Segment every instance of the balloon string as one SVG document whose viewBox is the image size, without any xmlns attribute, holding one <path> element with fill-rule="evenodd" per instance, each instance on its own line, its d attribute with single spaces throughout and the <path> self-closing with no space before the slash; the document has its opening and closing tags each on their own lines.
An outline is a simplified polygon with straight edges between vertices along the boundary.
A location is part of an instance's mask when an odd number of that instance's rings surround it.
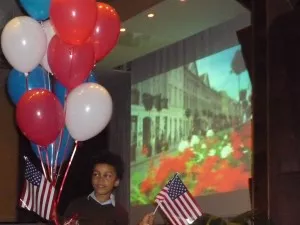
<svg viewBox="0 0 300 225">
<path fill-rule="evenodd" d="M 44 84 L 45 88 L 49 90 L 51 93 L 52 89 L 52 86 L 49 72 L 47 72 L 48 86 L 47 88 L 46 84 L 46 80 L 44 80 Z"/>
<path fill-rule="evenodd" d="M 54 164 L 55 171 L 56 173 L 57 167 L 58 156 L 61 145 L 63 133 L 65 128 L 61 131 L 59 138 L 59 141 L 57 146 L 55 146 L 55 166 Z M 60 176 L 61 165 L 59 169 L 59 170 L 56 176 L 57 179 L 56 180 L 55 185 L 58 179 L 59 174 Z M 66 102 L 67 94 L 68 94 L 67 89 L 64 95 L 64 102 Z M 64 104 L 64 117 L 66 113 L 66 104 Z M 67 143 L 68 145 L 68 142 Z"/>
<path fill-rule="evenodd" d="M 39 145 L 37 145 L 39 156 L 41 163 L 42 169 L 45 177 L 47 180 L 47 175 L 44 164 L 42 159 L 41 150 Z"/>
<path fill-rule="evenodd" d="M 53 179 L 52 174 L 52 170 L 50 165 L 49 156 L 48 154 L 50 153 L 46 150 L 48 149 L 44 149 L 42 150 L 47 151 L 46 154 L 46 163 L 48 168 L 47 169 L 49 174 L 49 178 L 51 182 Z"/>
<path fill-rule="evenodd" d="M 26 90 L 28 91 L 29 90 L 28 77 L 28 73 L 25 73 L 25 80 Z"/>
<path fill-rule="evenodd" d="M 57 203 L 58 205 L 61 196 L 62 190 L 64 186 L 65 182 L 67 176 L 72 162 L 78 146 L 78 142 L 76 140 L 75 142 L 75 146 L 72 154 L 70 159 L 65 173 L 60 187 L 57 199 Z"/>
<path fill-rule="evenodd" d="M 63 162 L 66 158 L 67 153 L 66 155 L 66 149 L 68 148 L 70 139 L 70 135 L 69 134 L 66 141 L 66 145 L 65 145 L 63 157 L 61 161 Z M 58 170 L 57 177 L 59 177 L 61 172 L 62 166 L 62 162 L 61 165 L 60 165 Z M 56 186 L 57 181 L 55 184 Z"/>
<path fill-rule="evenodd" d="M 56 174 L 57 166 L 58 156 L 62 140 L 63 130 L 64 129 L 62 129 L 59 135 L 59 139 L 58 144 L 56 141 L 55 145 L 56 143 L 55 148 L 55 159 L 54 168 Z M 58 176 L 57 174 L 56 177 L 56 181 L 58 177 Z"/>
<path fill-rule="evenodd" d="M 55 179 L 57 178 L 53 175 L 55 175 L 54 171 L 55 173 L 53 166 L 54 162 L 53 161 L 54 156 L 53 158 L 54 154 L 55 142 L 50 145 L 52 145 L 51 148 L 51 157 L 52 155 L 50 164 L 51 174 L 52 183 L 54 180 Z"/>
</svg>

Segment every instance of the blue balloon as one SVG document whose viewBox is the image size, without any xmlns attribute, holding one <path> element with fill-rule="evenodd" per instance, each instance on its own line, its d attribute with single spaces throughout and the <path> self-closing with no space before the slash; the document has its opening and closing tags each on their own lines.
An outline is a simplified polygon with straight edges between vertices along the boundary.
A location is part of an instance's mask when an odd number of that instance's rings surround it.
<svg viewBox="0 0 300 225">
<path fill-rule="evenodd" d="M 41 159 L 44 163 L 48 165 L 48 164 L 52 167 L 56 165 L 59 166 L 66 160 L 69 158 L 72 152 L 74 145 L 74 140 L 70 135 L 66 127 L 65 127 L 63 131 L 61 140 L 59 136 L 56 141 L 45 148 L 44 149 L 40 149 L 41 155 Z M 54 93 L 62 105 L 63 105 L 64 107 L 67 94 L 67 89 L 57 80 L 55 80 L 54 85 Z M 32 143 L 31 144 L 32 148 L 38 158 L 40 158 L 38 146 L 36 144 Z M 92 72 L 86 82 L 97 82 L 95 77 L 93 73 Z M 57 159 L 56 156 L 56 152 L 57 154 Z M 56 150 L 57 148 L 58 152 Z"/>
<path fill-rule="evenodd" d="M 70 135 L 67 129 L 68 128 L 64 128 L 60 140 L 60 137 L 57 138 L 56 141 L 46 147 L 40 147 L 31 142 L 31 146 L 34 152 L 39 159 L 44 163 L 51 166 L 52 167 L 56 166 L 60 166 L 62 163 L 68 159 L 73 151 L 74 145 L 74 141 Z"/>
<path fill-rule="evenodd" d="M 47 71 L 45 71 L 42 67 L 38 66 L 38 67 L 28 74 L 26 78 L 25 74 L 14 69 L 11 70 L 8 76 L 7 84 L 7 88 L 8 94 L 14 104 L 17 104 L 22 96 L 24 95 L 26 91 L 39 88 L 48 89 L 46 90 L 51 90 L 51 85 L 50 76 Z"/>
<path fill-rule="evenodd" d="M 55 80 L 53 88 L 53 90 L 56 96 L 62 105 L 64 106 L 65 101 L 66 99 L 67 93 L 67 89 L 57 80 Z"/>
<path fill-rule="evenodd" d="M 20 0 L 20 3 L 21 5 L 28 14 L 33 18 L 39 21 L 45 20 L 49 18 L 50 5 L 51 1 L 52 0 Z"/>
<path fill-rule="evenodd" d="M 54 83 L 54 92 L 61 104 L 64 105 L 65 100 L 68 93 L 67 94 L 67 90 L 57 79 Z M 92 72 L 86 81 L 87 82 L 97 83 L 97 81 L 94 74 Z"/>
<path fill-rule="evenodd" d="M 59 136 L 56 141 L 53 143 L 47 146 L 47 147 L 48 148 L 40 149 L 41 155 L 41 159 L 44 163 L 48 165 L 48 164 L 52 167 L 56 165 L 58 166 L 62 164 L 63 162 L 69 158 L 74 146 L 74 140 L 70 135 L 66 127 L 65 127 L 63 131 L 61 140 Z M 67 94 L 67 89 L 57 80 L 55 80 L 54 85 L 53 91 L 56 96 L 62 105 L 63 105 L 64 107 Z M 32 148 L 38 158 L 40 158 L 38 146 L 36 144 L 32 143 L 31 144 Z M 96 82 L 95 76 L 91 73 L 89 77 L 86 82 Z M 57 159 L 56 156 L 56 152 L 57 154 Z M 57 149 L 58 151 L 55 150 Z"/>
<path fill-rule="evenodd" d="M 86 82 L 98 83 L 96 79 L 96 77 L 94 73 L 91 73 Z"/>
</svg>

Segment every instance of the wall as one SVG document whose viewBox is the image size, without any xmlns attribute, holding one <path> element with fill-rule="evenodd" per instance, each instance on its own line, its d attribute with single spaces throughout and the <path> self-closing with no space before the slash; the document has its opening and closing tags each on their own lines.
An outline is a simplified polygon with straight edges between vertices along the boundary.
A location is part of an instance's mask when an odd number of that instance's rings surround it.
<svg viewBox="0 0 300 225">
<path fill-rule="evenodd" d="M 15 221 L 16 217 L 17 190 L 18 158 L 18 134 L 14 124 L 14 106 L 11 105 L 7 98 L 5 90 L 4 79 L 8 72 L 4 70 L 0 70 L 0 75 L 2 82 L 0 82 L 0 105 L 1 109 L 0 114 L 0 144 L 0 178 L 1 182 L 0 189 L 0 222 L 8 222 Z"/>
<path fill-rule="evenodd" d="M 103 85 L 107 89 L 111 96 L 113 101 L 113 114 L 110 122 L 108 126 L 108 150 L 121 156 L 123 160 L 125 165 L 123 178 L 116 192 L 116 199 L 125 209 L 129 211 L 130 199 L 129 200 L 130 192 L 130 167 L 129 169 L 130 161 L 130 95 L 131 75 L 129 72 L 121 71 L 112 70 L 108 71 L 98 71 L 95 73 L 99 74 L 98 79 L 99 84 Z"/>
</svg>

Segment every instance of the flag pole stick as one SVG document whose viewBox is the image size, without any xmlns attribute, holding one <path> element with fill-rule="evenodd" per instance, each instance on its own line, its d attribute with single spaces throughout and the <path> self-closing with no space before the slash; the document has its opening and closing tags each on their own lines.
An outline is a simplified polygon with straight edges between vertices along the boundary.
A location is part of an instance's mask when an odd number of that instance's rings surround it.
<svg viewBox="0 0 300 225">
<path fill-rule="evenodd" d="M 159 203 L 158 203 L 153 213 L 152 213 L 154 216 L 157 211 L 160 205 Z"/>
</svg>

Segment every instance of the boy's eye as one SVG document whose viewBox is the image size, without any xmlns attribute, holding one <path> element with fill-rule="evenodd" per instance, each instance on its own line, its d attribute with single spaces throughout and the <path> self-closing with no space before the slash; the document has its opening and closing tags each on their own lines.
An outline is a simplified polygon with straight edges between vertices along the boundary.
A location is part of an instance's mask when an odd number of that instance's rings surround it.
<svg viewBox="0 0 300 225">
<path fill-rule="evenodd" d="M 111 179 L 112 178 L 112 174 L 105 174 L 102 176 L 106 179 Z"/>
<path fill-rule="evenodd" d="M 103 174 L 103 175 L 99 173 L 94 172 L 93 174 L 92 172 L 92 176 L 95 177 L 101 177 L 107 180 L 109 180 L 113 178 L 113 174 L 107 173 Z"/>
</svg>

